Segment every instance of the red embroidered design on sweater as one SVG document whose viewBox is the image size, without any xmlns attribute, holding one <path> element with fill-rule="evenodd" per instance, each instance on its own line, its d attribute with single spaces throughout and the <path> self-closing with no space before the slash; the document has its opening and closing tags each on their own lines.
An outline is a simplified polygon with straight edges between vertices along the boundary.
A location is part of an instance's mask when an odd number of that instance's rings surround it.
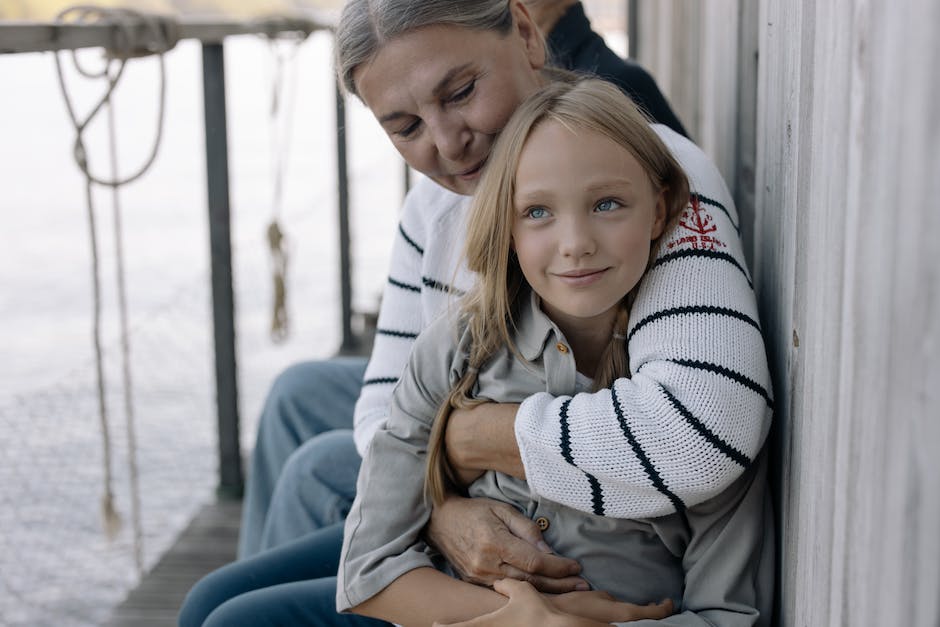
<svg viewBox="0 0 940 627">
<path fill-rule="evenodd" d="M 713 217 L 701 203 L 698 197 L 693 195 L 690 203 L 684 211 L 679 221 L 679 225 L 694 234 L 680 237 L 668 243 L 667 248 L 672 249 L 684 244 L 688 244 L 693 248 L 714 251 L 720 248 L 728 248 L 724 242 L 710 234 L 718 230 Z"/>
</svg>

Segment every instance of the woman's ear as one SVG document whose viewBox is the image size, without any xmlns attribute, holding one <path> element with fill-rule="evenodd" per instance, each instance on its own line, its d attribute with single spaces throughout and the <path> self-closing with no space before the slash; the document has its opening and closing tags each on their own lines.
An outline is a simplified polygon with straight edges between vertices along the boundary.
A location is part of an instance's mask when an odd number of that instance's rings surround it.
<svg viewBox="0 0 940 627">
<path fill-rule="evenodd" d="M 666 195 L 669 188 L 663 188 L 659 192 L 655 208 L 655 217 L 651 232 L 651 240 L 657 239 L 662 235 L 666 225 L 667 212 L 666 201 Z"/>
<path fill-rule="evenodd" d="M 519 0 L 512 0 L 511 9 L 516 31 L 523 41 L 528 61 L 533 69 L 540 70 L 546 65 L 546 47 L 544 38 L 524 4 Z"/>
</svg>

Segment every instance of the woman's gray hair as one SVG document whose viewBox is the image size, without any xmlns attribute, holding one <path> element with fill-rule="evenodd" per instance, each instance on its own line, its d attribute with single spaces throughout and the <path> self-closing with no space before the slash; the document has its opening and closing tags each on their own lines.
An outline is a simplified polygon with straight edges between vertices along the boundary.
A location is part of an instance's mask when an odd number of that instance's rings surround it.
<svg viewBox="0 0 940 627">
<path fill-rule="evenodd" d="M 511 30 L 513 23 L 510 0 L 347 0 L 340 17 L 335 34 L 335 59 L 337 75 L 348 92 L 359 96 L 353 80 L 353 74 L 358 66 L 370 60 L 386 42 L 398 36 L 419 28 L 435 25 L 449 25 L 484 31 L 494 31 L 504 35 Z"/>
</svg>

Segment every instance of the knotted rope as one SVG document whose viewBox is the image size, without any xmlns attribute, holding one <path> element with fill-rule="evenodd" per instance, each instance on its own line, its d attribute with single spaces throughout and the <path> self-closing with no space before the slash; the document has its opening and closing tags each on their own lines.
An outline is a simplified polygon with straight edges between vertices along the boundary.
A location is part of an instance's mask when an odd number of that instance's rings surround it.
<svg viewBox="0 0 940 627">
<path fill-rule="evenodd" d="M 279 221 L 283 199 L 284 179 L 289 159 L 295 99 L 296 69 L 294 61 L 301 44 L 309 34 L 310 30 L 283 31 L 277 28 L 271 28 L 266 34 L 274 65 L 273 70 L 270 114 L 270 131 L 273 193 L 272 204 L 272 218 L 266 233 L 271 256 L 273 287 L 273 296 L 271 326 L 271 337 L 273 342 L 278 343 L 285 341 L 289 333 L 289 319 L 287 307 L 287 290 L 288 242 Z M 278 22 L 271 18 L 266 23 L 270 27 L 276 26 Z M 290 43 L 286 48 L 280 42 L 289 38 Z M 289 70 L 290 76 L 285 81 L 285 74 Z"/>
<path fill-rule="evenodd" d="M 116 276 L 120 316 L 123 389 L 128 448 L 128 469 L 130 481 L 135 564 L 139 572 L 143 571 L 142 534 L 132 378 L 131 373 L 121 211 L 118 188 L 140 178 L 152 165 L 158 152 L 163 132 L 166 78 L 163 54 L 174 46 L 178 38 L 176 24 L 168 18 L 150 15 L 127 9 L 111 9 L 88 6 L 75 6 L 62 11 L 57 18 L 58 22 L 79 23 L 104 23 L 114 27 L 114 46 L 106 51 L 105 62 L 100 71 L 90 71 L 81 65 L 75 51 L 55 53 L 56 71 L 68 114 L 76 133 L 73 149 L 74 160 L 84 176 L 92 267 L 93 301 L 93 339 L 95 354 L 98 406 L 103 449 L 104 491 L 101 504 L 105 530 L 108 537 L 115 538 L 122 523 L 114 505 L 111 442 L 106 397 L 106 387 L 101 340 L 101 294 L 100 265 L 93 193 L 94 184 L 112 189 L 114 232 L 117 253 Z M 116 136 L 112 95 L 123 73 L 127 59 L 146 54 L 158 54 L 160 70 L 160 96 L 155 139 L 145 162 L 131 174 L 122 178 L 118 175 Z M 63 54 L 70 54 L 74 68 L 82 76 L 89 79 L 104 79 L 108 83 L 105 92 L 83 119 L 79 117 L 67 87 L 61 58 Z M 104 109 L 108 114 L 110 177 L 104 178 L 92 172 L 83 135 L 92 121 Z M 137 25 L 144 25 L 145 40 L 135 39 Z"/>
</svg>

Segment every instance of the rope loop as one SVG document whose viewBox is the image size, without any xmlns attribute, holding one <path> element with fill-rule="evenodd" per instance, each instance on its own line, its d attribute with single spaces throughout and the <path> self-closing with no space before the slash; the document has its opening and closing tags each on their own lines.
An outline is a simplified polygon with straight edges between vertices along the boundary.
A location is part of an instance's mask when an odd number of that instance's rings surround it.
<svg viewBox="0 0 940 627">
<path fill-rule="evenodd" d="M 88 180 L 101 186 L 115 188 L 135 181 L 148 171 L 155 160 L 162 140 L 165 114 L 166 76 L 164 53 L 174 47 L 179 38 L 179 24 L 170 17 L 144 13 L 130 9 L 79 6 L 69 7 L 58 14 L 57 21 L 61 23 L 108 24 L 113 28 L 113 46 L 105 50 L 104 63 L 100 70 L 89 69 L 80 62 L 77 51 L 57 51 L 54 55 L 58 79 L 69 117 L 75 130 L 77 147 L 74 152 L 77 165 Z M 112 176 L 107 178 L 92 173 L 84 143 L 84 132 L 92 121 L 110 100 L 129 59 L 152 54 L 158 55 L 160 89 L 155 137 L 151 149 L 142 165 L 125 177 Z M 79 117 L 65 81 L 62 55 L 70 55 L 73 67 L 80 75 L 89 79 L 107 79 L 107 88 L 84 118 Z"/>
</svg>

